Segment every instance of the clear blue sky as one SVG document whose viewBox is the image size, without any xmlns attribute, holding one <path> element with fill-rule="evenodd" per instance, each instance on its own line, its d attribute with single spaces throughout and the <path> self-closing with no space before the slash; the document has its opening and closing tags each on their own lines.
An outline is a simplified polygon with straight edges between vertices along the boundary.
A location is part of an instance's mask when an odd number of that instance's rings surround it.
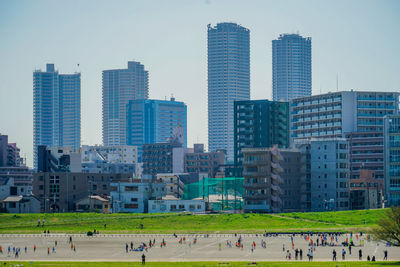
<svg viewBox="0 0 400 267">
<path fill-rule="evenodd" d="M 60 73 L 71 73 L 77 70 L 77 62 L 82 76 L 82 144 L 101 144 L 101 71 L 105 69 L 125 68 L 128 60 L 136 60 L 142 62 L 150 74 L 150 98 L 163 99 L 173 94 L 180 101 L 186 102 L 188 106 L 188 144 L 199 142 L 207 144 L 207 23 L 215 24 L 219 22 L 236 22 L 250 29 L 251 45 L 251 99 L 271 99 L 271 40 L 276 38 L 282 33 L 299 33 L 312 39 L 313 94 L 336 90 L 336 75 L 339 74 L 339 90 L 367 90 L 396 91 L 400 90 L 400 1 L 378 0 L 373 1 L 367 0 L 304 1 L 300 0 L 252 1 L 219 0 L 135 1 L 96 1 L 92 0 L 38 1 L 1 0 L 0 8 L 0 132 L 8 135 L 11 142 L 16 141 L 32 166 L 32 70 L 45 68 L 45 63 L 55 63 Z"/>
</svg>

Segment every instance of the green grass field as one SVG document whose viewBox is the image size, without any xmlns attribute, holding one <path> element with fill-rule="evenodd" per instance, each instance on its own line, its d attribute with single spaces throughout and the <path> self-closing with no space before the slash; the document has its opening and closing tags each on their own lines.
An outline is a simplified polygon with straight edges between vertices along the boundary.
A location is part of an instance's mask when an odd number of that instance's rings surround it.
<svg viewBox="0 0 400 267">
<path fill-rule="evenodd" d="M 53 233 L 57 232 L 68 233 L 85 233 L 90 230 L 96 229 L 102 233 L 232 233 L 236 232 L 247 233 L 263 232 L 265 230 L 271 232 L 300 231 L 355 231 L 375 226 L 378 219 L 385 215 L 385 210 L 379 210 L 346 211 L 338 212 L 296 213 L 286 213 L 273 215 L 269 214 L 229 214 L 207 215 L 175 214 L 116 214 L 78 213 L 36 214 L 0 214 L 0 233 L 41 233 L 45 229 Z M 37 227 L 37 221 L 44 218 L 46 222 L 44 227 Z M 142 223 L 143 229 L 139 228 Z"/>
<path fill-rule="evenodd" d="M 257 264 L 251 264 L 251 262 L 149 262 L 144 266 L 153 267 L 188 267 L 192 266 L 196 267 L 227 266 L 235 267 L 250 266 L 271 266 L 276 267 L 287 266 L 296 267 L 294 266 L 308 267 L 306 266 L 315 267 L 321 266 L 336 267 L 349 267 L 354 266 L 358 267 L 371 266 L 387 266 L 385 267 L 394 266 L 399 266 L 400 262 L 337 262 L 337 266 L 335 262 L 296 262 L 257 262 Z M 29 262 L 18 262 L 5 262 L 4 265 L 0 263 L 3 266 L 44 266 L 65 267 L 69 266 L 74 267 L 85 267 L 89 266 L 102 267 L 108 266 L 115 267 L 128 267 L 142 266 L 142 264 L 137 262 L 33 262 L 32 264 Z"/>
</svg>

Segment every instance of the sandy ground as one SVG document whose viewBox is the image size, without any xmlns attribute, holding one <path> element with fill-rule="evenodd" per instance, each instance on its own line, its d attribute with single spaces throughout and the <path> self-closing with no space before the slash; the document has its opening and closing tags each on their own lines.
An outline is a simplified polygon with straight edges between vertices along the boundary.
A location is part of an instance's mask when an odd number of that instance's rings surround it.
<svg viewBox="0 0 400 267">
<path fill-rule="evenodd" d="M 141 261 L 141 255 L 145 253 L 147 261 L 286 261 L 287 249 L 291 254 L 293 262 L 295 253 L 292 248 L 291 237 L 287 235 L 275 237 L 266 237 L 251 235 L 242 235 L 244 245 L 242 250 L 234 245 L 240 235 L 211 235 L 207 238 L 203 235 L 186 235 L 186 241 L 179 245 L 179 240 L 184 235 L 179 235 L 177 239 L 171 235 L 101 235 L 93 237 L 89 237 L 82 235 L 72 235 L 72 241 L 76 248 L 76 252 L 70 249 L 69 239 L 70 235 L 59 234 L 46 236 L 42 235 L 0 235 L 0 244 L 4 252 L 0 255 L 0 260 L 57 261 Z M 358 254 L 361 248 L 363 256 L 362 260 L 366 260 L 368 255 L 375 256 L 377 261 L 383 259 L 384 250 L 388 250 L 388 260 L 395 260 L 400 261 L 400 248 L 392 247 L 386 247 L 385 244 L 366 240 L 366 235 L 358 239 L 353 235 L 353 239 L 356 246 L 352 248 L 351 256 L 347 247 L 345 248 L 346 254 L 345 261 L 359 261 Z M 343 246 L 339 245 L 332 247 L 317 246 L 314 252 L 314 261 L 331 261 L 333 248 L 337 253 L 337 260 L 342 261 L 342 252 Z M 126 251 L 126 244 L 133 242 L 134 247 L 138 247 L 143 242 L 148 244 L 150 239 L 156 241 L 156 246 L 143 252 Z M 303 249 L 303 261 L 307 260 L 308 243 L 302 236 L 295 236 L 293 240 L 295 249 Z M 21 249 L 20 256 L 16 259 L 12 247 Z M 345 235 L 338 237 L 338 244 L 350 237 L 350 235 Z M 166 247 L 160 248 L 163 237 L 166 243 Z M 251 244 L 255 241 L 256 247 L 252 253 Z M 262 240 L 267 242 L 266 248 L 261 247 Z M 360 248 L 360 240 L 364 240 L 364 246 Z M 227 241 L 232 241 L 232 247 L 227 246 Z M 38 246 L 36 252 L 32 251 L 34 245 Z M 193 243 L 195 236 L 197 236 L 197 243 Z M 317 236 L 313 235 L 311 239 L 316 240 Z M 10 246 L 11 253 L 7 253 Z M 25 245 L 28 249 L 25 254 Z M 46 253 L 49 247 L 50 254 Z M 55 252 L 51 252 L 54 246 Z M 54 245 L 57 240 L 57 246 Z M 221 243 L 221 249 L 218 248 Z"/>
</svg>

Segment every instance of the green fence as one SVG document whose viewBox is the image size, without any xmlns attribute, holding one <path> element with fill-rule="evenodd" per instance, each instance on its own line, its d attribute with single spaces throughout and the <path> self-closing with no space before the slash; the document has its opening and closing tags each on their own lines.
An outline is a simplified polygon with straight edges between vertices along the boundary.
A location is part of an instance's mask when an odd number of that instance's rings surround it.
<svg viewBox="0 0 400 267">
<path fill-rule="evenodd" d="M 183 199 L 191 199 L 200 198 L 205 200 L 207 204 L 208 209 L 217 210 L 215 211 L 226 210 L 233 210 L 242 208 L 243 201 L 242 197 L 243 193 L 243 185 L 244 177 L 226 177 L 224 178 L 204 178 L 198 182 L 185 185 Z"/>
</svg>

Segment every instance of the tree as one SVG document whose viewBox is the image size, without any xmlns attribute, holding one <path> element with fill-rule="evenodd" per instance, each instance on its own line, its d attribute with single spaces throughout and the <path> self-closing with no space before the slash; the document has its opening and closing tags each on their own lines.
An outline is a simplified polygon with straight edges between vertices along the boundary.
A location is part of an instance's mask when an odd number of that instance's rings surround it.
<svg viewBox="0 0 400 267">
<path fill-rule="evenodd" d="M 374 228 L 372 234 L 374 235 L 375 239 L 388 242 L 394 246 L 400 246 L 400 207 L 393 207 L 387 210 L 385 217 L 381 218 L 378 222 L 378 227 Z"/>
</svg>

